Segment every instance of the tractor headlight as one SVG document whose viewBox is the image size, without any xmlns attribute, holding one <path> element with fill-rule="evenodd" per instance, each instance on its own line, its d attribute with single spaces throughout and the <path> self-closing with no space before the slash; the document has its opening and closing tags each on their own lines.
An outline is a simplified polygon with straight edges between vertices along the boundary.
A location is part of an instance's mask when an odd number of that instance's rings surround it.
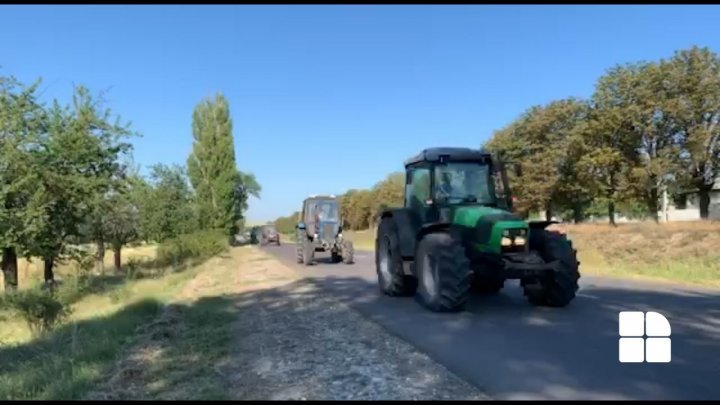
<svg viewBox="0 0 720 405">
<path fill-rule="evenodd" d="M 316 240 L 318 239 L 318 234 L 314 234 L 314 235 L 313 239 Z"/>
<path fill-rule="evenodd" d="M 523 246 L 526 244 L 526 240 L 525 238 L 521 236 L 517 236 L 514 240 L 514 244 L 517 246 Z"/>
<path fill-rule="evenodd" d="M 508 237 L 502 237 L 501 242 L 501 246 L 507 247 L 512 245 L 512 240 Z"/>
<path fill-rule="evenodd" d="M 338 239 L 342 239 L 343 236 L 342 233 L 339 233 L 338 235 Z"/>
</svg>

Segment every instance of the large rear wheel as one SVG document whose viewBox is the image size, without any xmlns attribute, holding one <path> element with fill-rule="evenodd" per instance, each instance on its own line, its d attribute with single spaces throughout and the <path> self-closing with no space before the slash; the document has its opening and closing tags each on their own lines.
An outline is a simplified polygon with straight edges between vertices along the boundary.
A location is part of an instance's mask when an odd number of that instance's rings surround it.
<svg viewBox="0 0 720 405">
<path fill-rule="evenodd" d="M 465 254 L 465 250 L 460 241 L 455 239 L 448 232 L 428 233 L 424 236 L 417 247 L 415 259 L 416 272 L 418 279 L 418 288 L 415 296 L 417 301 L 430 310 L 438 312 L 458 312 L 464 310 L 470 291 L 471 273 L 470 264 Z"/>
<path fill-rule="evenodd" d="M 375 244 L 376 271 L 378 276 L 378 281 L 380 289 L 384 294 L 391 296 L 410 296 L 415 293 L 416 287 L 416 282 L 414 278 L 407 276 L 403 273 L 403 261 L 400 253 L 397 227 L 392 217 L 381 218 L 378 228 Z"/>
</svg>

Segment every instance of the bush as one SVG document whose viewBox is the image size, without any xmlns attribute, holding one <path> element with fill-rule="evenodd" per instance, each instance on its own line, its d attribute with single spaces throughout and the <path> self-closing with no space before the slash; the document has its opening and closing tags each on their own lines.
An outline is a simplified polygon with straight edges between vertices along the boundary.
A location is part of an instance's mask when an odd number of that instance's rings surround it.
<svg viewBox="0 0 720 405">
<path fill-rule="evenodd" d="M 203 231 L 179 236 L 161 243 L 157 251 L 157 261 L 162 265 L 172 265 L 177 266 L 190 259 L 205 259 L 221 253 L 227 249 L 228 245 L 226 237 L 219 233 L 208 231 Z"/>
<path fill-rule="evenodd" d="M 25 291 L 19 291 L 5 296 L 4 300 L 6 306 L 16 311 L 24 318 L 27 323 L 29 328 L 34 335 L 40 335 L 50 331 L 56 326 L 66 319 L 70 314 L 70 307 L 55 297 L 51 291 L 39 286 Z"/>
</svg>

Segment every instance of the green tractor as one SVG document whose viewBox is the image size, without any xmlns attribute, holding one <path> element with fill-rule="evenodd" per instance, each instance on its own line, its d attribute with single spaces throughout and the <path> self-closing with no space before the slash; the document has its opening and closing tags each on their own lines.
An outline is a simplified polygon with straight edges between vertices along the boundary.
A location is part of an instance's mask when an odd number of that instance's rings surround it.
<svg viewBox="0 0 720 405">
<path fill-rule="evenodd" d="M 580 276 L 576 251 L 564 234 L 547 230 L 554 221 L 526 221 L 512 212 L 513 204 L 504 163 L 485 151 L 466 148 L 430 148 L 405 161 L 406 179 L 404 207 L 387 209 L 381 213 L 375 241 L 376 268 L 380 290 L 388 296 L 414 296 L 420 304 L 435 312 L 455 312 L 464 310 L 470 291 L 489 293 L 499 292 L 507 279 L 519 279 L 525 295 L 532 305 L 564 307 L 574 300 Z M 515 165 L 515 176 L 522 176 L 521 165 Z"/>
</svg>

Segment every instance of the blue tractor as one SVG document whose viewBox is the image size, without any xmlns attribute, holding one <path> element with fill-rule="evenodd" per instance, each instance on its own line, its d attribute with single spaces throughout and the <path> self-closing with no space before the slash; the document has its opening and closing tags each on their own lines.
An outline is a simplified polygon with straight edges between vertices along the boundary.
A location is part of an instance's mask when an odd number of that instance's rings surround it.
<svg viewBox="0 0 720 405">
<path fill-rule="evenodd" d="M 342 262 L 346 264 L 353 264 L 354 249 L 352 242 L 344 239 L 342 232 L 343 219 L 341 217 L 338 199 L 332 195 L 328 196 L 311 196 L 303 201 L 303 205 L 296 231 L 297 262 L 309 265 L 313 263 L 315 252 L 330 252 L 333 263 Z"/>
</svg>

